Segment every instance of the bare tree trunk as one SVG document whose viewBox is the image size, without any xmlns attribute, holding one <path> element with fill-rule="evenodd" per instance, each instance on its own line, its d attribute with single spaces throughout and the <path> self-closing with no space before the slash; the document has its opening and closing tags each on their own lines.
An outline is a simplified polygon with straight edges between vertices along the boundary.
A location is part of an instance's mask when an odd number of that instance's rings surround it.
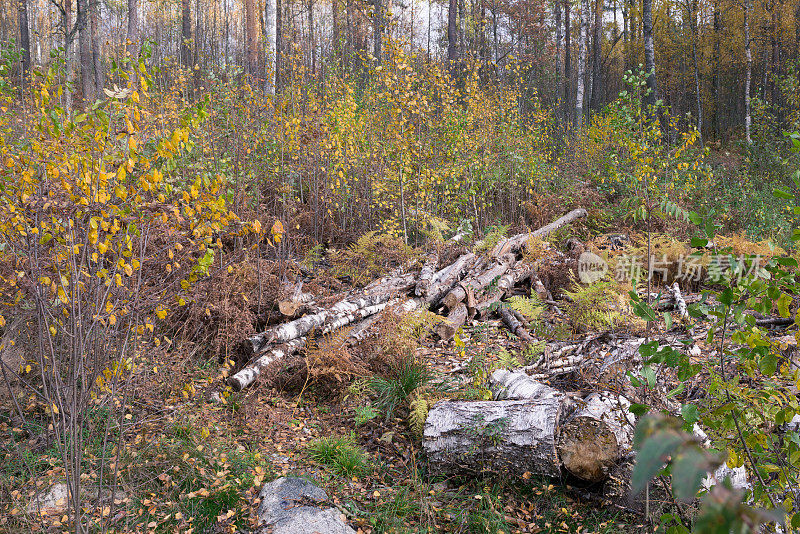
<svg viewBox="0 0 800 534">
<path fill-rule="evenodd" d="M 383 12 L 382 0 L 375 0 L 374 7 L 373 21 L 374 37 L 374 50 L 373 54 L 378 65 L 381 63 L 382 47 Z"/>
<path fill-rule="evenodd" d="M 72 4 L 71 0 L 65 0 L 63 17 L 64 35 L 65 65 L 66 72 L 65 75 L 68 88 L 65 97 L 65 106 L 69 115 L 72 113 L 73 99 L 72 86 L 74 82 L 75 62 L 74 38 L 77 25 L 73 20 Z"/>
<path fill-rule="evenodd" d="M 602 92 L 602 37 L 603 35 L 602 22 L 603 13 L 604 9 L 603 0 L 596 0 L 593 36 L 593 45 L 592 76 L 590 105 L 590 109 L 597 111 L 601 108 L 603 95 Z"/>
<path fill-rule="evenodd" d="M 332 14 L 332 25 L 333 53 L 334 57 L 338 62 L 341 58 L 342 53 L 341 38 L 341 0 L 332 0 L 331 4 Z"/>
<path fill-rule="evenodd" d="M 136 58 L 138 58 L 140 47 L 139 41 L 140 39 L 140 31 L 138 11 L 139 7 L 139 0 L 127 0 L 127 6 L 128 10 L 127 14 L 128 18 L 127 31 L 127 52 L 132 62 L 135 62 Z"/>
<path fill-rule="evenodd" d="M 689 14 L 689 19 L 691 31 L 692 43 L 692 50 L 696 98 L 697 118 L 697 126 L 700 137 L 700 145 L 704 146 L 703 133 L 703 111 L 700 75 L 698 61 L 697 45 L 698 37 L 697 35 L 698 31 L 696 22 L 697 10 L 697 0 L 687 0 L 687 7 Z"/>
<path fill-rule="evenodd" d="M 555 85 L 556 89 L 556 100 L 559 96 L 562 81 L 561 60 L 562 32 L 561 21 L 561 4 L 560 0 L 556 0 L 554 7 L 555 11 L 556 41 L 556 52 L 555 63 L 556 81 Z"/>
<path fill-rule="evenodd" d="M 277 13 L 276 6 L 276 0 L 265 0 L 264 23 L 265 45 L 265 55 L 266 59 L 265 70 L 265 89 L 268 94 L 274 94 L 276 85 L 277 67 L 276 36 L 277 38 L 276 27 L 276 17 Z"/>
<path fill-rule="evenodd" d="M 90 7 L 91 41 L 92 41 L 92 56 L 94 80 L 96 94 L 102 93 L 104 82 L 104 75 L 102 67 L 102 44 L 100 34 L 101 12 L 101 1 L 93 1 Z"/>
<path fill-rule="evenodd" d="M 24 86 L 31 68 L 30 35 L 28 16 L 27 0 L 19 0 L 18 13 L 18 18 L 20 39 L 21 57 L 21 63 L 22 85 Z"/>
<path fill-rule="evenodd" d="M 276 15 L 275 36 L 275 78 L 274 89 L 276 93 L 280 91 L 283 84 L 285 55 L 283 34 L 284 32 L 284 18 L 283 13 L 284 5 L 284 0 L 275 0 Z"/>
<path fill-rule="evenodd" d="M 565 57 L 564 74 L 563 113 L 565 122 L 570 123 L 571 81 L 571 32 L 570 21 L 571 17 L 570 8 L 571 4 L 570 0 L 564 0 L 565 18 L 564 16 L 565 34 Z"/>
<path fill-rule="evenodd" d="M 645 60 L 645 70 L 647 74 L 646 86 L 649 91 L 646 97 L 646 102 L 650 110 L 654 109 L 657 101 L 657 91 L 654 50 L 652 16 L 652 0 L 643 0 L 642 7 L 642 17 Z"/>
<path fill-rule="evenodd" d="M 713 64 L 714 122 L 714 132 L 718 137 L 721 133 L 721 106 L 720 101 L 721 87 L 721 83 L 719 61 L 714 61 Z M 720 47 L 721 19 L 718 0 L 714 1 L 713 14 L 714 46 L 715 57 L 720 57 Z"/>
<path fill-rule="evenodd" d="M 257 22 L 255 0 L 244 0 L 245 16 L 245 44 L 246 57 L 245 70 L 251 77 L 255 75 L 258 69 L 258 39 Z"/>
<path fill-rule="evenodd" d="M 187 68 L 191 66 L 192 59 L 190 42 L 192 38 L 191 25 L 191 19 L 190 0 L 181 0 L 182 9 L 181 22 L 181 41 L 180 45 L 181 57 L 181 62 L 183 67 Z"/>
<path fill-rule="evenodd" d="M 448 9 L 448 25 L 447 34 L 448 44 L 447 49 L 448 59 L 451 69 L 453 68 L 454 64 L 458 59 L 457 38 L 457 0 L 449 0 Z"/>
<path fill-rule="evenodd" d="M 744 9 L 744 19 L 743 23 L 744 29 L 746 70 L 745 85 L 745 93 L 744 98 L 745 102 L 745 136 L 747 144 L 751 145 L 751 104 L 750 100 L 752 69 L 752 57 L 750 37 L 750 27 L 749 20 L 751 13 L 751 0 L 745 0 Z"/>
<path fill-rule="evenodd" d="M 584 106 L 586 75 L 587 47 L 589 38 L 588 25 L 589 5 L 588 0 L 582 0 L 579 16 L 580 25 L 579 42 L 579 49 L 577 71 L 577 90 L 575 108 L 575 123 L 577 127 L 582 127 L 584 119 Z"/>
<path fill-rule="evenodd" d="M 80 56 L 81 78 L 82 96 L 85 103 L 93 102 L 96 96 L 96 83 L 94 73 L 94 64 L 92 50 L 92 43 L 91 26 L 88 15 L 88 4 L 89 0 L 77 0 L 77 13 L 76 20 L 79 25 L 79 50 Z"/>
<path fill-rule="evenodd" d="M 316 37 L 314 29 L 314 4 L 313 0 L 308 0 L 308 15 L 309 37 L 310 37 L 309 42 L 311 50 L 311 70 L 312 74 L 316 74 L 317 68 L 317 50 Z"/>
</svg>

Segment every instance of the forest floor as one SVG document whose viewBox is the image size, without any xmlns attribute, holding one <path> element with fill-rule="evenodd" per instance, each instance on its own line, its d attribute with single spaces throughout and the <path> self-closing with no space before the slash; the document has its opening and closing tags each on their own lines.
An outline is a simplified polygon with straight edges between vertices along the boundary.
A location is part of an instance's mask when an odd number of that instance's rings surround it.
<svg viewBox="0 0 800 534">
<path fill-rule="evenodd" d="M 325 369 L 314 369 L 307 358 L 296 357 L 269 366 L 255 384 L 237 393 L 225 388 L 225 379 L 246 362 L 234 356 L 238 333 L 225 331 L 225 322 L 245 313 L 235 303 L 251 310 L 260 290 L 253 284 L 234 299 L 215 303 L 233 315 L 206 323 L 208 337 L 176 335 L 165 348 L 143 352 L 123 427 L 119 467 L 124 493 L 111 520 L 117 531 L 190 532 L 247 532 L 256 526 L 259 491 L 263 483 L 284 475 L 307 477 L 325 489 L 335 505 L 358 532 L 434 533 L 641 532 L 654 529 L 653 517 L 660 504 L 653 501 L 650 521 L 621 503 L 604 500 L 601 488 L 566 477 L 555 479 L 529 475 L 500 477 L 490 474 L 465 479 L 430 476 L 418 434 L 412 429 L 407 402 L 386 413 L 375 407 L 370 375 L 379 373 L 382 347 L 377 341 L 369 365 L 338 365 L 318 357 Z M 11 410 L 0 410 L 0 489 L 9 513 L 0 523 L 0 532 L 61 531 L 63 510 L 39 519 L 26 510 L 35 495 L 39 494 L 63 477 L 64 469 L 47 429 L 43 410 L 31 405 L 41 415 L 39 427 L 30 421 L 22 428 Z M 454 339 L 446 341 L 424 335 L 412 355 L 430 375 L 428 381 L 441 383 L 474 398 L 487 390 L 487 377 L 510 356 L 524 358 L 524 345 L 496 317 L 481 321 L 469 321 Z M 406 260 L 421 265 L 424 250 L 382 250 L 387 244 L 373 239 L 367 250 L 332 256 L 333 263 L 310 278 L 305 287 L 319 299 L 329 298 L 385 274 Z M 252 264 L 270 284 L 300 273 L 297 266 L 309 263 L 307 258 L 260 260 Z M 548 333 L 541 341 L 585 338 L 560 312 L 546 311 Z M 89 441 L 85 460 L 90 467 L 109 453 L 109 445 L 101 440 Z M 563 232 L 552 239 L 559 249 L 574 232 Z M 216 298 L 210 289 L 199 302 L 200 310 Z M 104 413 L 100 410 L 86 415 L 100 426 Z M 212 282 L 236 291 L 229 278 Z M 676 245 L 677 240 L 663 236 L 655 243 Z M 635 252 L 638 240 L 633 238 L 628 252 Z M 98 478 L 89 467 L 86 480 Z M 565 289 L 570 282 L 568 276 L 559 282 Z M 215 353 L 210 347 L 215 344 L 223 349 Z"/>
</svg>

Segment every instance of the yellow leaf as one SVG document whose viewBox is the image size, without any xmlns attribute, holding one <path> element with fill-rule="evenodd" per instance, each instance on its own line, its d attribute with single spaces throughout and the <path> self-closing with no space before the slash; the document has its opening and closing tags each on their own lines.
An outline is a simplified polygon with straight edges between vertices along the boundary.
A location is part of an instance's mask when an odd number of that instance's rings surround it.
<svg viewBox="0 0 800 534">
<path fill-rule="evenodd" d="M 108 317 L 109 322 L 112 326 L 116 324 L 116 316 L 113 314 Z"/>
</svg>

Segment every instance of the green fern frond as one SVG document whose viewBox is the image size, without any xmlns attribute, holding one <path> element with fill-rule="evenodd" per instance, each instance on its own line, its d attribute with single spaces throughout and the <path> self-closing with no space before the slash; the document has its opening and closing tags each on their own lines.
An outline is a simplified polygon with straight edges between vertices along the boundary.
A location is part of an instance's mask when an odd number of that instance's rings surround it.
<svg viewBox="0 0 800 534">
<path fill-rule="evenodd" d="M 497 355 L 497 360 L 494 367 L 498 369 L 514 369 L 520 366 L 519 360 L 517 356 L 512 354 L 505 350 L 501 350 Z"/>
<path fill-rule="evenodd" d="M 535 292 L 532 292 L 531 297 L 515 296 L 506 301 L 506 305 L 510 308 L 518 312 L 531 321 L 536 321 L 538 319 L 545 309 L 544 303 L 539 298 Z"/>
<path fill-rule="evenodd" d="M 409 408 L 409 425 L 414 436 L 418 438 L 422 437 L 425 423 L 429 410 L 429 402 L 427 398 L 418 394 L 410 401 Z"/>
</svg>

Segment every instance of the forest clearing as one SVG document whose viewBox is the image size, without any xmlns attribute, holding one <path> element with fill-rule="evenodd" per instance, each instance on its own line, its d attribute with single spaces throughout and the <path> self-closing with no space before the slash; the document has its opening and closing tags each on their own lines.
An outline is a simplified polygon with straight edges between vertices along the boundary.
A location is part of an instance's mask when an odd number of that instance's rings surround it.
<svg viewBox="0 0 800 534">
<path fill-rule="evenodd" d="M 800 250 L 800 2 L 796 0 L 603 0 L 431 1 L 149 0 L 0 0 L 0 532 L 231 533 L 665 533 L 794 532 L 800 530 Z"/>
</svg>

